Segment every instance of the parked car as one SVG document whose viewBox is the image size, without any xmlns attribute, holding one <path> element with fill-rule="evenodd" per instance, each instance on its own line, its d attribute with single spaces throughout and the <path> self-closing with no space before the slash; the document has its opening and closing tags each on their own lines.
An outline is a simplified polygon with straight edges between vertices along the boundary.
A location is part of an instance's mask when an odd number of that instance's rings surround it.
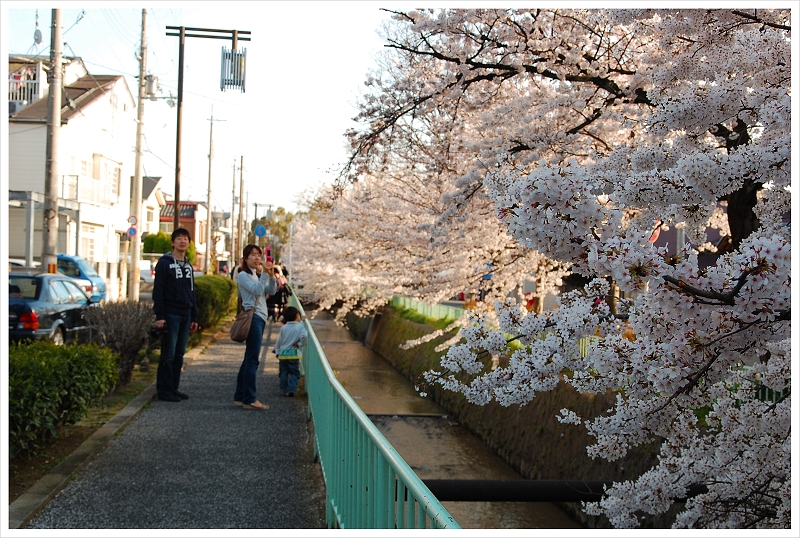
<svg viewBox="0 0 800 538">
<path fill-rule="evenodd" d="M 9 271 L 28 266 L 25 259 L 19 258 L 9 258 L 8 261 Z M 32 265 L 29 267 L 40 267 L 40 262 L 36 261 L 32 261 Z"/>
<path fill-rule="evenodd" d="M 155 264 L 148 260 L 140 260 L 139 265 L 139 280 L 144 283 L 151 284 L 154 282 L 155 270 Z"/>
<path fill-rule="evenodd" d="M 85 318 L 85 311 L 98 301 L 98 296 L 87 297 L 75 279 L 58 273 L 44 273 L 12 272 L 8 274 L 9 288 L 9 342 L 48 339 L 58 345 L 74 342 L 85 343 L 91 341 L 91 330 Z"/>
<path fill-rule="evenodd" d="M 90 282 L 86 294 L 91 297 L 99 296 L 98 302 L 103 302 L 106 298 L 106 285 L 105 281 L 96 271 L 87 260 L 79 256 L 75 255 L 57 254 L 57 267 L 59 272 L 70 277 L 79 278 Z"/>
</svg>

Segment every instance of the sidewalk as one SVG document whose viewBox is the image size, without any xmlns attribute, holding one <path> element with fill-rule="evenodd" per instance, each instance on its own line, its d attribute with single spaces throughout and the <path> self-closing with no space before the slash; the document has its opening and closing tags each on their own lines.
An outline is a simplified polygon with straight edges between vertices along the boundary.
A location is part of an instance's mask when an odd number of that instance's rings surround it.
<svg viewBox="0 0 800 538">
<path fill-rule="evenodd" d="M 306 399 L 281 397 L 278 388 L 278 362 L 270 352 L 281 324 L 266 325 L 257 394 L 260 401 L 271 406 L 267 411 L 244 410 L 232 404 L 236 377 L 245 347 L 227 338 L 227 328 L 187 353 L 180 388 L 191 397 L 178 403 L 153 400 L 155 388 L 151 386 L 72 455 L 9 507 L 9 528 L 66 529 L 188 529 L 258 528 L 325 529 L 325 492 L 319 465 L 313 462 L 312 439 L 309 430 Z"/>
</svg>

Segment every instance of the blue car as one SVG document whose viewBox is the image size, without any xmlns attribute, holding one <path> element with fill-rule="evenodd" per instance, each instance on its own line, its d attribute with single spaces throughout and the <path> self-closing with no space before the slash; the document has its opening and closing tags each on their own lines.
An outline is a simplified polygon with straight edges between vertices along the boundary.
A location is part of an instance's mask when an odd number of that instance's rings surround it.
<svg viewBox="0 0 800 538">
<path fill-rule="evenodd" d="M 95 301 L 84 293 L 80 286 L 80 282 L 63 274 L 12 272 L 8 275 L 9 287 L 9 342 L 17 342 L 27 340 L 50 340 L 57 345 L 68 343 L 85 343 L 91 341 L 91 328 L 85 318 L 85 312 Z"/>
<path fill-rule="evenodd" d="M 87 281 L 91 283 L 89 289 L 83 290 L 96 302 L 103 302 L 106 298 L 106 285 L 105 280 L 101 277 L 87 260 L 79 256 L 75 255 L 57 254 L 57 268 L 59 272 L 65 275 Z"/>
</svg>

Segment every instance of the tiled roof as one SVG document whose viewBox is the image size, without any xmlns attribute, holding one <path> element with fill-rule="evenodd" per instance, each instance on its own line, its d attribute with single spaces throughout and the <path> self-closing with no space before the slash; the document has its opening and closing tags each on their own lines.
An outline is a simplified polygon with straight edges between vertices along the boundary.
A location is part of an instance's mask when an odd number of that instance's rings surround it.
<svg viewBox="0 0 800 538">
<path fill-rule="evenodd" d="M 198 202 L 180 202 L 180 212 L 179 217 L 182 218 L 191 219 L 195 218 L 195 213 L 197 208 Z M 166 206 L 162 207 L 160 215 L 162 219 L 166 218 L 171 220 L 174 216 L 174 201 L 169 201 Z"/>
<path fill-rule="evenodd" d="M 68 121 L 72 116 L 82 114 L 81 109 L 104 95 L 106 91 L 110 91 L 119 80 L 123 79 L 123 75 L 87 75 L 66 86 L 62 96 L 62 108 L 61 112 L 62 122 Z M 9 117 L 9 121 L 43 121 L 47 119 L 48 109 L 48 98 L 44 97 L 29 105 L 17 113 Z M 68 99 L 72 100 L 72 108 Z"/>
</svg>

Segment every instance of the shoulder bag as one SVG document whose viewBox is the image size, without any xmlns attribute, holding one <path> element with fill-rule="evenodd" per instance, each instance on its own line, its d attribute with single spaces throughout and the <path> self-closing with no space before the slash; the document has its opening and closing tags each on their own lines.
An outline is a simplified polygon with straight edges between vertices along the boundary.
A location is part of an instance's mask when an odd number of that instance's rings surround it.
<svg viewBox="0 0 800 538">
<path fill-rule="evenodd" d="M 230 329 L 230 338 L 236 342 L 245 342 L 249 333 L 253 316 L 260 297 L 256 300 L 256 304 L 253 308 L 241 310 L 238 314 Z"/>
</svg>

